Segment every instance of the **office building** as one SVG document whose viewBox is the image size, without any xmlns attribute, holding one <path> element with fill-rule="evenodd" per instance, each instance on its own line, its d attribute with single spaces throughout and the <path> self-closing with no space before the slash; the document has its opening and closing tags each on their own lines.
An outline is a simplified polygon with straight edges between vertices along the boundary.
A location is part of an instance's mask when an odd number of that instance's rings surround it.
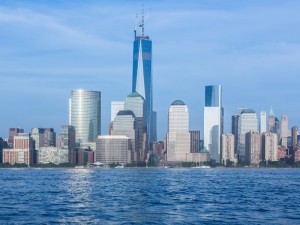
<svg viewBox="0 0 300 225">
<path fill-rule="evenodd" d="M 113 128 L 111 132 L 111 135 L 119 135 L 126 136 L 129 138 L 130 150 L 131 150 L 133 155 L 133 159 L 136 163 L 140 161 L 140 153 L 138 147 L 138 132 L 139 134 L 138 128 L 138 124 L 134 113 L 130 110 L 122 110 L 124 111 L 119 111 L 115 118 L 113 122 Z M 96 158 L 98 157 L 96 152 Z"/>
<path fill-rule="evenodd" d="M 4 141 L 0 136 L 0 163 L 3 163 L 2 156 L 3 158 L 3 150 L 4 148 L 8 148 L 9 147 L 7 141 Z"/>
<path fill-rule="evenodd" d="M 104 135 L 102 136 L 98 136 L 96 143 L 96 157 L 95 161 L 98 162 L 110 164 L 108 163 L 118 163 L 122 164 L 131 163 L 131 150 L 129 137 L 124 135 Z"/>
<path fill-rule="evenodd" d="M 68 162 L 73 163 L 77 162 L 76 161 L 76 155 L 75 151 L 76 147 L 75 139 L 76 135 L 75 131 L 75 127 L 71 125 L 62 125 L 61 128 L 61 133 L 60 133 L 58 138 L 56 147 L 63 149 L 68 149 L 69 151 L 69 157 Z"/>
<path fill-rule="evenodd" d="M 245 135 L 246 133 L 251 131 L 254 132 L 258 132 L 258 121 L 257 116 L 254 110 L 252 109 L 244 109 L 241 113 L 239 118 L 238 127 L 238 159 L 242 161 L 246 160 L 245 143 Z"/>
<path fill-rule="evenodd" d="M 196 131 L 190 131 L 190 153 L 199 153 L 200 151 L 200 131 L 198 130 L 194 130 Z"/>
<path fill-rule="evenodd" d="M 271 108 L 268 116 L 268 132 L 276 133 L 275 130 L 275 117 L 272 106 Z"/>
<path fill-rule="evenodd" d="M 156 126 L 153 121 L 152 117 L 155 116 L 153 110 L 153 98 L 152 67 L 152 42 L 149 37 L 144 35 L 144 21 L 142 21 L 140 25 L 141 29 L 141 34 L 138 36 L 135 29 L 134 34 L 135 39 L 133 43 L 133 71 L 132 88 L 132 92 L 137 92 L 144 98 L 145 102 L 145 111 L 144 115 L 146 122 L 148 130 L 148 140 L 151 145 L 155 139 L 154 135 L 157 133 L 153 130 Z"/>
<path fill-rule="evenodd" d="M 298 144 L 298 126 L 293 126 L 291 129 L 292 142 L 292 146 L 297 146 Z"/>
<path fill-rule="evenodd" d="M 282 146 L 287 147 L 288 147 L 288 139 L 289 135 L 288 122 L 288 116 L 284 115 L 282 117 L 281 115 L 280 131 L 280 142 Z"/>
<path fill-rule="evenodd" d="M 260 114 L 260 133 L 264 133 L 267 132 L 267 115 L 265 111 L 262 111 Z"/>
<path fill-rule="evenodd" d="M 237 154 L 238 140 L 238 129 L 239 115 L 233 115 L 232 118 L 232 133 L 234 136 L 234 153 Z"/>
<path fill-rule="evenodd" d="M 184 102 L 180 100 L 175 100 L 169 108 L 168 117 L 168 122 L 167 145 L 167 161 L 173 161 L 171 162 L 180 161 L 187 161 L 187 156 L 190 152 L 190 144 L 189 121 L 189 112 L 188 108 Z"/>
<path fill-rule="evenodd" d="M 277 134 L 269 132 L 267 133 L 262 134 L 262 160 L 266 161 L 264 162 L 273 161 L 277 161 L 278 159 L 278 138 Z"/>
<path fill-rule="evenodd" d="M 245 134 L 245 160 L 248 165 L 254 166 L 258 166 L 261 160 L 261 137 L 259 133 L 257 132 L 250 131 Z"/>
<path fill-rule="evenodd" d="M 111 122 L 113 121 L 118 112 L 124 110 L 124 108 L 125 102 L 123 101 L 112 101 L 111 104 Z"/>
<path fill-rule="evenodd" d="M 216 162 L 220 164 L 221 156 L 221 136 L 223 132 L 223 114 L 224 114 L 222 106 L 222 90 L 221 85 L 217 85 L 213 86 L 205 86 L 205 96 L 204 119 L 204 148 L 210 152 L 210 158 Z"/>
<path fill-rule="evenodd" d="M 236 163 L 234 162 L 236 162 L 234 150 L 235 148 L 234 143 L 235 145 L 235 138 L 233 134 L 226 133 L 228 134 L 222 134 L 222 164 L 226 165 L 225 166 L 230 162 Z"/>
<path fill-rule="evenodd" d="M 76 143 L 80 145 L 81 142 L 92 142 L 96 140 L 97 136 L 101 134 L 101 92 L 95 91 L 90 91 L 79 89 L 77 90 L 72 90 L 71 95 L 69 101 L 69 125 L 75 126 L 76 136 Z"/>
<path fill-rule="evenodd" d="M 150 147 L 147 137 L 148 137 L 147 132 L 149 132 L 147 128 L 147 124 L 145 118 L 145 103 L 144 99 L 140 94 L 136 92 L 132 92 L 131 94 L 127 96 L 125 103 L 124 110 L 129 110 L 133 112 L 135 116 L 138 128 L 138 135 L 137 137 L 138 141 L 137 152 L 139 153 L 138 160 L 139 161 L 145 161 L 147 158 L 148 151 Z"/>
</svg>

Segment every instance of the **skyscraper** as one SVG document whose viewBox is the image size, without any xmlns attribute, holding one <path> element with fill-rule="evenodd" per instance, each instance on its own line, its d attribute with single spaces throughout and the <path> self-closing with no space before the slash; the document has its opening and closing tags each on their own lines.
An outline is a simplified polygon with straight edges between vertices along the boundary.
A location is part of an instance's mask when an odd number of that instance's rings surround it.
<svg viewBox="0 0 300 225">
<path fill-rule="evenodd" d="M 250 131 L 245 134 L 245 156 L 245 161 L 246 161 L 248 165 L 255 165 L 255 166 L 259 165 L 259 164 L 261 160 L 261 137 L 259 133 L 257 132 Z"/>
<path fill-rule="evenodd" d="M 277 157 L 278 157 L 277 153 L 278 147 L 278 138 L 277 134 L 269 132 L 268 133 L 262 134 L 262 159 L 267 162 L 270 161 L 277 161 Z"/>
<path fill-rule="evenodd" d="M 83 142 L 90 142 L 95 141 L 97 137 L 101 132 L 101 92 L 95 91 L 90 91 L 79 89 L 77 90 L 72 90 L 71 95 L 69 101 L 69 125 L 75 126 L 76 134 L 76 143 L 79 144 Z"/>
<path fill-rule="evenodd" d="M 239 115 L 233 115 L 232 118 L 232 133 L 234 136 L 234 153 L 237 154 L 238 138 L 238 129 Z"/>
<path fill-rule="evenodd" d="M 193 130 L 195 131 L 190 131 L 190 152 L 193 153 L 199 153 L 200 151 L 200 131 L 198 130 Z"/>
<path fill-rule="evenodd" d="M 282 146 L 287 147 L 288 143 L 287 145 L 287 139 L 289 135 L 288 122 L 288 116 L 284 115 L 281 116 L 280 133 L 280 142 Z"/>
<path fill-rule="evenodd" d="M 260 133 L 264 133 L 267 132 L 267 116 L 265 111 L 262 111 L 260 114 Z"/>
<path fill-rule="evenodd" d="M 179 100 L 175 100 L 169 108 L 168 118 L 168 122 L 167 145 L 167 161 L 187 161 L 187 156 L 190 152 L 190 144 L 189 121 L 189 112 L 188 108 L 183 101 Z"/>
<path fill-rule="evenodd" d="M 234 145 L 235 141 L 234 140 L 235 138 L 233 134 L 226 133 L 228 134 L 222 134 L 222 163 L 226 166 L 228 162 L 234 162 L 236 161 L 234 155 L 235 155 L 234 150 L 235 149 Z"/>
<path fill-rule="evenodd" d="M 245 135 L 246 133 L 251 131 L 254 132 L 258 132 L 258 121 L 257 116 L 254 110 L 252 109 L 244 109 L 241 113 L 239 119 L 239 126 L 238 131 L 239 129 L 238 142 L 238 148 L 239 160 L 245 160 L 246 155 L 245 148 Z"/>
<path fill-rule="evenodd" d="M 152 42 L 149 37 L 144 35 L 144 22 L 142 19 L 141 28 L 141 35 L 139 36 L 136 35 L 136 30 L 134 31 L 135 35 L 135 39 L 133 43 L 133 71 L 132 88 L 132 92 L 137 92 L 144 98 L 145 102 L 145 118 L 147 125 L 147 131 L 149 143 L 153 143 L 155 137 L 156 131 L 152 130 L 156 127 L 152 118 L 154 116 L 153 107 L 152 81 Z"/>
<path fill-rule="evenodd" d="M 271 107 L 268 118 L 268 132 L 276 133 L 275 130 L 275 116 L 273 110 L 273 108 Z"/>
<path fill-rule="evenodd" d="M 112 101 L 111 104 L 111 122 L 112 122 L 119 111 L 124 110 L 124 106 L 125 102 L 123 101 Z"/>
<path fill-rule="evenodd" d="M 217 85 L 213 86 L 205 86 L 205 96 L 204 119 L 204 148 L 208 150 L 211 153 L 210 158 L 218 163 L 220 163 L 221 158 L 221 136 L 223 132 L 223 119 L 222 96 L 222 90 L 221 85 Z"/>
</svg>

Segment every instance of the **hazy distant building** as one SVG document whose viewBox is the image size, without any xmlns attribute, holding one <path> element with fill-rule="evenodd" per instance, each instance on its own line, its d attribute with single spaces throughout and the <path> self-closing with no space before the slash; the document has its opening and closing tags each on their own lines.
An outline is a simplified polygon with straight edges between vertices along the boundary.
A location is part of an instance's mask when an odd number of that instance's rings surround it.
<svg viewBox="0 0 300 225">
<path fill-rule="evenodd" d="M 223 119 L 222 96 L 222 90 L 221 85 L 217 85 L 213 86 L 205 86 L 205 96 L 204 119 L 204 148 L 210 152 L 210 158 L 220 164 L 221 156 L 221 136 L 223 132 Z"/>
<path fill-rule="evenodd" d="M 234 136 L 234 153 L 237 154 L 238 140 L 238 127 L 239 119 L 239 115 L 233 115 L 232 118 L 232 133 Z"/>
<path fill-rule="evenodd" d="M 63 149 L 55 147 L 40 147 L 38 153 L 38 163 L 41 164 L 46 164 L 50 163 L 57 164 L 68 163 L 69 159 L 69 150 L 67 149 Z"/>
<path fill-rule="evenodd" d="M 196 131 L 190 131 L 190 152 L 193 153 L 199 153 L 200 151 L 200 131 L 198 130 L 194 130 Z"/>
<path fill-rule="evenodd" d="M 267 132 L 267 115 L 265 111 L 262 111 L 260 114 L 260 133 L 264 133 Z"/>
<path fill-rule="evenodd" d="M 280 135 L 280 142 L 282 146 L 288 147 L 288 140 L 287 140 L 289 136 L 288 121 L 288 116 L 284 115 L 281 118 Z"/>
<path fill-rule="evenodd" d="M 134 113 L 130 110 L 122 110 L 124 111 L 119 111 L 115 118 L 113 122 L 113 128 L 111 132 L 111 135 L 120 135 L 127 136 L 129 139 L 129 144 L 130 144 L 129 148 L 131 149 L 133 155 L 133 159 L 136 163 L 136 161 L 140 161 L 140 155 L 138 147 L 138 124 Z M 96 158 L 98 157 L 96 152 Z"/>
<path fill-rule="evenodd" d="M 24 129 L 20 128 L 10 128 L 9 130 L 9 134 L 8 141 L 7 141 L 10 148 L 13 148 L 14 138 L 13 140 L 14 136 L 16 136 L 20 133 L 24 133 Z"/>
<path fill-rule="evenodd" d="M 292 142 L 292 146 L 297 146 L 298 142 L 298 126 L 293 126 L 291 129 Z"/>
<path fill-rule="evenodd" d="M 101 92 L 95 91 L 90 91 L 80 89 L 76 90 L 72 90 L 71 95 L 69 99 L 69 125 L 75 126 L 76 134 L 76 143 L 95 141 L 97 136 L 101 134 Z"/>
<path fill-rule="evenodd" d="M 235 157 L 234 148 L 235 150 L 234 142 L 235 144 L 234 139 L 235 139 L 233 134 L 226 133 L 228 134 L 222 134 L 222 163 L 225 165 L 227 165 L 228 161 L 234 162 L 236 161 L 234 155 Z"/>
<path fill-rule="evenodd" d="M 10 149 L 3 149 L 3 163 L 16 164 L 24 164 L 29 165 L 33 164 L 33 150 L 34 152 L 33 140 L 30 136 L 30 134 L 24 133 L 18 133 L 18 136 L 14 136 L 13 140 L 14 140 L 13 144 L 14 148 Z"/>
<path fill-rule="evenodd" d="M 246 133 L 251 131 L 256 132 L 258 132 L 258 120 L 255 111 L 252 109 L 244 109 L 241 113 L 239 118 L 238 135 L 238 150 L 239 160 L 243 160 L 242 161 L 246 160 L 245 138 Z"/>
<path fill-rule="evenodd" d="M 112 101 L 111 104 L 111 122 L 113 121 L 118 112 L 124 110 L 125 102 L 123 101 Z"/>
<path fill-rule="evenodd" d="M 272 161 L 277 161 L 278 159 L 278 151 L 277 153 L 278 147 L 278 138 L 277 134 L 269 132 L 267 133 L 262 134 L 262 160 L 267 161 L 265 162 Z"/>
<path fill-rule="evenodd" d="M 5 141 L 0 137 L 0 163 L 3 163 L 2 156 L 3 158 L 3 150 L 4 148 L 8 148 L 9 147 L 7 142 Z"/>
<path fill-rule="evenodd" d="M 44 128 L 44 145 L 45 147 L 56 146 L 56 131 L 55 133 L 53 128 Z"/>
<path fill-rule="evenodd" d="M 167 161 L 187 161 L 187 156 L 190 152 L 190 144 L 189 121 L 189 112 L 188 108 L 184 102 L 180 100 L 175 100 L 169 108 L 168 117 L 168 122 L 167 145 Z"/>
<path fill-rule="evenodd" d="M 268 132 L 276 133 L 275 130 L 275 117 L 272 106 L 271 108 L 268 116 Z"/>
<path fill-rule="evenodd" d="M 156 156 L 160 157 L 161 160 L 164 160 L 165 158 L 165 151 L 164 142 L 162 141 L 156 141 L 158 142 L 154 142 L 153 147 L 153 154 Z"/>
<path fill-rule="evenodd" d="M 259 165 L 259 164 L 261 160 L 261 137 L 259 133 L 251 131 L 252 132 L 247 132 L 245 136 L 245 142 L 246 156 L 245 160 L 248 165 L 256 166 Z"/>
<path fill-rule="evenodd" d="M 131 154 L 130 141 L 129 137 L 128 137 L 124 135 L 104 135 L 102 136 L 98 136 L 96 143 L 96 157 L 95 161 L 97 162 L 106 163 L 120 163 L 122 164 L 131 163 Z"/>
</svg>

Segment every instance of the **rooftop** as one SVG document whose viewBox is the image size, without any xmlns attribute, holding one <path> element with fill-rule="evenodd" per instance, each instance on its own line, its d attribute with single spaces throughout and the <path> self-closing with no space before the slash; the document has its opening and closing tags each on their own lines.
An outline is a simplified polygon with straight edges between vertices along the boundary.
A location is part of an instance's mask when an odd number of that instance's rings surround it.
<svg viewBox="0 0 300 225">
<path fill-rule="evenodd" d="M 143 96 L 142 96 L 137 92 L 135 91 L 133 92 L 126 97 L 142 97 L 143 98 Z"/>
<path fill-rule="evenodd" d="M 122 110 L 118 112 L 117 115 L 120 116 L 126 115 L 130 115 L 134 117 L 135 117 L 135 114 L 130 110 Z"/>
<path fill-rule="evenodd" d="M 256 112 L 252 109 L 244 109 L 241 113 L 241 114 L 248 113 L 254 113 Z"/>
<path fill-rule="evenodd" d="M 182 101 L 180 100 L 176 100 L 174 101 L 173 101 L 171 105 L 184 105 L 186 104 Z"/>
</svg>

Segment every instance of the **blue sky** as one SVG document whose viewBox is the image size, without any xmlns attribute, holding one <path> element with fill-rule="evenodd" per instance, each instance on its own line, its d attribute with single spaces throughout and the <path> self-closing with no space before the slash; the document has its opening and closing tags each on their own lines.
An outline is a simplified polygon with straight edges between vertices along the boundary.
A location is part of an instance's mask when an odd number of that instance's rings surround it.
<svg viewBox="0 0 300 225">
<path fill-rule="evenodd" d="M 110 101 L 115 100 L 124 100 L 131 90 L 132 68 L 132 53 L 133 31 L 135 23 L 135 15 L 140 12 L 144 2 L 146 12 L 151 7 L 151 11 L 145 22 L 145 33 L 150 36 L 153 42 L 153 60 L 154 108 L 158 113 L 158 138 L 162 140 L 167 130 L 167 110 L 172 101 L 179 98 L 188 105 L 190 112 L 190 129 L 203 129 L 204 85 L 223 84 L 223 105 L 225 109 L 225 130 L 230 131 L 231 115 L 236 113 L 238 108 L 243 107 L 253 108 L 258 113 L 262 110 L 269 111 L 272 104 L 275 114 L 279 117 L 283 114 L 289 115 L 289 125 L 300 125 L 299 104 L 300 64 L 300 1 L 266 1 L 225 1 L 221 0 L 193 1 L 36 1 L 9 1 L 1 0 L 0 7 L 0 94 L 1 99 L 0 124 L 0 137 L 7 137 L 9 127 L 23 127 L 28 132 L 34 127 L 53 127 L 59 134 L 61 124 L 68 124 L 68 98 L 72 89 L 80 88 L 102 91 L 102 133 L 107 134 L 110 117 Z"/>
</svg>

